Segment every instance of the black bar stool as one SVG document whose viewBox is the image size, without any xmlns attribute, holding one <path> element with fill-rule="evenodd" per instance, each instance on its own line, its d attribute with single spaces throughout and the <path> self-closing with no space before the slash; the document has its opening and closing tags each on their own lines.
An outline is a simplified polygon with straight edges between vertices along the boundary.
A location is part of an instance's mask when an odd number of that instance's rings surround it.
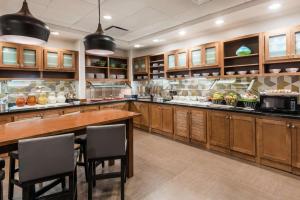
<svg viewBox="0 0 300 200">
<path fill-rule="evenodd" d="M 126 171 L 126 167 L 125 167 L 127 159 L 126 152 L 126 144 L 127 146 L 126 137 L 126 125 L 122 124 L 116 124 L 118 125 L 96 126 L 87 127 L 87 157 L 89 169 L 88 172 L 89 176 L 88 181 L 88 200 L 92 200 L 92 190 L 93 186 L 96 186 L 96 180 L 114 178 L 121 177 L 121 199 L 124 200 L 125 197 L 124 190 Z M 121 170 L 118 172 L 107 173 L 97 174 L 96 169 L 97 164 L 106 161 L 113 160 L 117 160 L 121 160 Z"/>
<path fill-rule="evenodd" d="M 32 139 L 20 140 L 18 144 L 18 152 L 11 152 L 10 155 L 9 189 L 8 200 L 13 200 L 14 184 L 22 188 L 23 200 L 54 199 L 54 198 L 65 199 L 76 199 L 77 195 L 76 182 L 77 184 L 76 167 L 77 154 L 74 150 L 74 134 L 67 134 L 63 135 L 37 138 Z M 62 191 L 47 195 L 44 194 L 59 184 L 62 184 Z M 52 181 L 50 183 L 36 191 L 35 189 L 35 185 L 41 183 Z M 66 177 L 68 177 L 69 181 L 68 189 L 66 189 L 65 182 Z M 19 169 L 15 169 L 16 161 L 17 159 L 19 162 Z M 19 172 L 19 179 L 14 178 L 17 172 Z"/>
<path fill-rule="evenodd" d="M 5 170 L 4 172 L 5 164 L 5 160 L 1 159 L 0 160 L 0 200 L 3 200 L 3 181 L 5 178 Z"/>
</svg>

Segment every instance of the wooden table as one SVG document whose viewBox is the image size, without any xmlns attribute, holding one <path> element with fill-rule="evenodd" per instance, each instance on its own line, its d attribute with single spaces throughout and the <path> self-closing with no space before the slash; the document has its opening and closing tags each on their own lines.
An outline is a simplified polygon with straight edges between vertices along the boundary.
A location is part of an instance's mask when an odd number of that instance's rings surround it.
<svg viewBox="0 0 300 200">
<path fill-rule="evenodd" d="M 127 132 L 126 130 L 128 145 L 127 153 L 128 157 L 128 164 L 127 173 L 128 177 L 133 177 L 133 118 L 139 116 L 140 114 L 132 112 L 119 110 L 104 110 L 102 111 L 96 111 L 83 113 L 79 113 L 71 115 L 67 115 L 53 118 L 43 119 L 38 119 L 23 121 L 13 122 L 6 124 L 0 126 L 0 153 L 7 153 L 17 149 L 18 140 L 22 139 L 54 135 L 74 132 L 76 135 L 83 134 L 86 127 L 92 125 L 100 125 L 118 123 L 126 123 Z"/>
</svg>

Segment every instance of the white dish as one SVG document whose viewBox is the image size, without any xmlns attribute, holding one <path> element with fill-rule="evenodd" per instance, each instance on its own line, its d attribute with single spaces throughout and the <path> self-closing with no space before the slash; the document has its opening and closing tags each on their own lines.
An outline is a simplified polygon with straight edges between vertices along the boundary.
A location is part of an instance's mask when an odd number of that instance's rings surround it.
<svg viewBox="0 0 300 200">
<path fill-rule="evenodd" d="M 87 75 L 86 75 L 88 79 L 94 79 L 94 73 L 87 73 Z"/>
<path fill-rule="evenodd" d="M 212 75 L 215 76 L 219 76 L 219 72 L 213 72 Z"/>
<path fill-rule="evenodd" d="M 193 74 L 194 77 L 200 77 L 200 74 Z"/>
<path fill-rule="evenodd" d="M 175 75 L 170 75 L 170 78 L 175 78 Z"/>
<path fill-rule="evenodd" d="M 280 74 L 281 69 L 270 69 L 269 72 L 278 74 L 279 72 Z"/>
<path fill-rule="evenodd" d="M 177 78 L 182 78 L 184 76 L 182 75 L 176 75 Z"/>
<path fill-rule="evenodd" d="M 114 74 L 111 74 L 110 77 L 110 79 L 116 79 L 118 77 Z"/>
<path fill-rule="evenodd" d="M 226 74 L 229 75 L 234 75 L 236 73 L 233 71 L 227 71 Z"/>
<path fill-rule="evenodd" d="M 258 74 L 259 72 L 259 70 L 250 70 L 250 73 L 253 74 Z"/>
<path fill-rule="evenodd" d="M 210 73 L 202 73 L 202 76 L 206 76 L 205 77 L 210 75 Z"/>
<path fill-rule="evenodd" d="M 99 79 L 104 79 L 105 78 L 105 74 L 103 73 L 96 73 L 96 78 Z"/>
<path fill-rule="evenodd" d="M 298 68 L 286 68 L 285 70 L 290 73 L 294 73 L 298 71 L 300 69 Z"/>
<path fill-rule="evenodd" d="M 239 76 L 240 75 L 244 75 L 247 74 L 247 71 L 238 71 Z"/>
<path fill-rule="evenodd" d="M 121 74 L 119 74 L 118 76 L 117 74 L 117 79 L 125 79 L 125 75 Z"/>
<path fill-rule="evenodd" d="M 189 75 L 184 75 L 185 78 L 189 78 Z"/>
</svg>

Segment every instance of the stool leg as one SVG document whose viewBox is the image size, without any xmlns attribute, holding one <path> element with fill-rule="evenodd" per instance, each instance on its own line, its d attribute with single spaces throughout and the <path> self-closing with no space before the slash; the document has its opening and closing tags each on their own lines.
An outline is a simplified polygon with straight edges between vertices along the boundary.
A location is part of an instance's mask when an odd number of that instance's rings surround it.
<svg viewBox="0 0 300 200">
<path fill-rule="evenodd" d="M 71 198 L 73 200 L 75 199 L 75 184 L 74 186 L 75 178 L 74 180 L 75 176 L 74 178 L 74 172 L 73 174 L 69 176 L 69 190 Z"/>
<path fill-rule="evenodd" d="M 66 182 L 65 177 L 61 179 L 61 183 L 62 189 L 64 192 L 66 189 Z"/>
<path fill-rule="evenodd" d="M 88 174 L 89 175 L 88 178 L 89 176 L 88 181 L 88 200 L 92 200 L 92 196 L 93 182 L 93 174 L 92 161 L 88 163 L 88 169 L 89 167 Z"/>
<path fill-rule="evenodd" d="M 89 178 L 88 173 L 88 166 L 87 155 L 86 148 L 86 144 L 82 144 L 83 152 L 83 157 L 84 167 L 86 180 L 88 183 L 88 176 Z"/>
<path fill-rule="evenodd" d="M 124 200 L 125 196 L 124 191 L 125 190 L 124 187 L 125 182 L 124 178 L 126 177 L 124 177 L 125 171 L 125 167 L 124 163 L 125 165 L 125 160 L 123 157 L 121 160 L 121 200 Z"/>
<path fill-rule="evenodd" d="M 15 177 L 15 159 L 11 157 L 10 156 L 9 176 L 9 184 L 8 199 L 11 200 L 13 199 L 14 193 L 14 185 L 12 181 Z"/>
<path fill-rule="evenodd" d="M 93 178 L 94 176 L 93 181 L 93 187 L 97 186 L 96 185 L 96 177 L 95 179 L 96 173 L 96 163 L 94 160 L 92 167 L 93 165 Z"/>
</svg>

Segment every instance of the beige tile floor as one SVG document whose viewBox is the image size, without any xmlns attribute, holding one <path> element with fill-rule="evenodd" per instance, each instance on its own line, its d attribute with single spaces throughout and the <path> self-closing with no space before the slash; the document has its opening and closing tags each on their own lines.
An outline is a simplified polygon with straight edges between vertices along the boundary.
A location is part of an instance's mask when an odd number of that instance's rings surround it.
<svg viewBox="0 0 300 200">
<path fill-rule="evenodd" d="M 134 136 L 135 166 L 135 176 L 126 182 L 126 199 L 129 200 L 300 200 L 300 178 L 284 173 L 269 169 L 259 167 L 243 162 L 229 158 L 203 150 L 186 145 L 141 131 L 135 130 Z M 119 199 L 119 179 L 112 180 L 98 181 L 97 186 L 94 190 L 94 199 Z M 79 200 L 83 199 L 87 199 L 87 185 L 84 181 L 83 170 L 79 169 L 79 184 L 78 185 L 79 195 Z M 21 192 L 17 188 L 15 194 L 15 199 L 21 199 Z M 5 199 L 7 199 L 7 178 L 4 185 L 5 193 Z M 118 168 L 118 164 L 114 167 Z"/>
</svg>

